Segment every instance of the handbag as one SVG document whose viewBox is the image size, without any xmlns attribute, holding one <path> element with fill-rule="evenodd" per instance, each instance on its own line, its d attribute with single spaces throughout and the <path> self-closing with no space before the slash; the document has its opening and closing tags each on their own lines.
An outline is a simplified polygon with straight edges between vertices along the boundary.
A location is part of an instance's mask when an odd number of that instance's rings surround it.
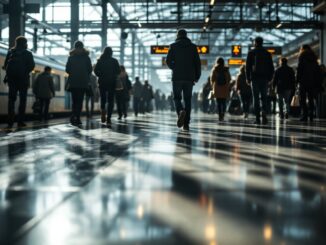
<svg viewBox="0 0 326 245">
<path fill-rule="evenodd" d="M 215 96 L 214 97 L 214 92 L 215 91 L 211 90 L 210 91 L 207 98 L 210 100 L 213 100 Z"/>
<path fill-rule="evenodd" d="M 291 103 L 291 107 L 300 107 L 299 96 L 300 95 L 295 94 L 292 98 Z"/>
</svg>

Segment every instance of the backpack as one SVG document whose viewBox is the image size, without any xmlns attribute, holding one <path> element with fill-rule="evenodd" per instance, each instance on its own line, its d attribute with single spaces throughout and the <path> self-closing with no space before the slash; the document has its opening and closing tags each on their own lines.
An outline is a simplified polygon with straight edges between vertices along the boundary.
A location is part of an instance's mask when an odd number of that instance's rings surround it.
<svg viewBox="0 0 326 245">
<path fill-rule="evenodd" d="M 8 59 L 6 69 L 6 74 L 9 78 L 18 79 L 24 79 L 26 76 L 25 64 L 22 53 L 18 53 L 14 51 L 12 51 L 9 58 Z"/>
<path fill-rule="evenodd" d="M 270 62 L 270 54 L 264 49 L 257 49 L 254 55 L 254 59 L 253 72 L 256 76 L 261 77 L 265 77 L 270 76 L 270 69 L 271 71 Z"/>
<path fill-rule="evenodd" d="M 225 73 L 224 69 L 219 71 L 216 73 L 216 79 L 217 85 L 220 85 L 221 86 L 226 84 L 226 80 Z"/>
</svg>

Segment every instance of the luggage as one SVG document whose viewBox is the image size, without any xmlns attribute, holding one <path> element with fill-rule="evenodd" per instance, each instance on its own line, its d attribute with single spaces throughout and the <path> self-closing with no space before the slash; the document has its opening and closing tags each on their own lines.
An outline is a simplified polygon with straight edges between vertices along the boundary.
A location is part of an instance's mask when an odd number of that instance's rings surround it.
<svg viewBox="0 0 326 245">
<path fill-rule="evenodd" d="M 232 115 L 241 115 L 243 114 L 243 110 L 241 105 L 241 101 L 239 95 L 234 91 L 233 90 L 232 95 L 229 104 L 228 112 Z"/>
</svg>

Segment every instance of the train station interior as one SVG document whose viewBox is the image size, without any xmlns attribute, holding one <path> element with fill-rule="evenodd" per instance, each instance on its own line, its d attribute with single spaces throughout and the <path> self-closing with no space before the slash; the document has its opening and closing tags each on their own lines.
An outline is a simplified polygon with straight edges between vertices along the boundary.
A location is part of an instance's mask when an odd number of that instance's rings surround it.
<svg viewBox="0 0 326 245">
<path fill-rule="evenodd" d="M 105 244 L 122 245 L 322 245 L 326 243 L 326 0 L 39 0 L 0 0 L 0 130 L 0 245 L 100 245 Z M 183 110 L 178 110 L 176 82 L 177 59 L 171 61 L 178 53 L 171 53 L 181 36 L 197 46 L 199 73 L 190 68 L 183 73 L 199 75 L 191 81 L 190 112 L 187 107 L 185 90 L 183 96 Z M 256 100 L 254 80 L 248 78 L 250 53 L 257 49 L 260 37 L 275 70 Z M 27 73 L 26 90 L 15 87 L 11 68 L 16 59 L 13 50 L 18 48 L 19 36 L 28 42 L 24 51 L 32 57 L 35 64 Z M 120 67 L 114 82 L 113 92 L 108 91 L 108 103 L 114 103 L 112 118 L 108 106 L 104 106 L 107 94 L 102 92 L 101 73 L 97 69 L 107 47 L 111 47 L 113 57 Z M 70 67 L 73 57 L 86 58 L 91 62 L 87 88 L 83 88 L 81 114 L 75 118 L 77 99 Z M 224 61 L 225 71 L 230 75 L 223 110 L 214 90 L 214 71 L 221 57 Z M 285 64 L 293 73 L 293 87 L 284 102 L 276 80 L 277 71 Z M 38 97 L 37 87 L 42 76 L 49 76 L 51 95 L 48 101 L 48 112 L 40 112 L 46 102 Z M 251 96 L 247 110 L 239 83 L 242 68 Z M 311 66 L 303 72 L 303 52 L 307 46 L 315 58 L 316 68 Z M 257 121 L 256 101 L 261 107 L 262 122 Z M 72 56 L 79 47 L 86 51 L 84 56 Z M 119 83 L 123 71 L 121 66 L 125 67 L 126 83 Z M 181 65 L 190 63 L 186 54 Z M 252 65 L 253 72 L 259 68 L 259 62 Z M 138 81 L 141 87 L 140 95 L 136 91 Z M 86 69 L 80 68 L 76 73 L 83 74 Z M 121 103 L 121 92 L 127 90 Z"/>
</svg>

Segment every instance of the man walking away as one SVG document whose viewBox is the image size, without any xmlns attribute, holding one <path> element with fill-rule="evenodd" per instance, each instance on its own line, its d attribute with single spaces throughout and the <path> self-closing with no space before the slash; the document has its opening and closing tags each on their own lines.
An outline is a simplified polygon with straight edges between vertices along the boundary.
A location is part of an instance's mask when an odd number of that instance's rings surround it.
<svg viewBox="0 0 326 245">
<path fill-rule="evenodd" d="M 135 82 L 132 87 L 133 99 L 133 106 L 135 115 L 137 118 L 139 111 L 140 113 L 140 106 L 142 98 L 142 90 L 143 86 L 139 79 L 139 77 L 135 77 Z"/>
<path fill-rule="evenodd" d="M 286 58 L 282 58 L 281 60 L 280 58 L 280 66 L 275 72 L 273 82 L 273 88 L 278 90 L 277 91 L 279 103 L 279 114 L 281 121 L 285 117 L 287 120 L 289 114 L 290 106 L 291 95 L 295 89 L 295 75 L 294 71 L 291 67 L 287 65 L 287 60 Z M 285 109 L 286 107 L 285 114 L 283 107 L 285 101 Z"/>
<path fill-rule="evenodd" d="M 178 116 L 177 127 L 184 127 L 182 128 L 188 132 L 189 128 L 191 109 L 191 101 L 193 85 L 198 81 L 201 75 L 201 64 L 196 45 L 191 42 L 187 35 L 186 30 L 180 29 L 177 33 L 177 37 L 176 41 L 172 44 L 170 46 L 166 61 L 168 66 L 172 71 L 173 93 L 176 110 Z M 182 104 L 182 95 L 184 102 L 184 107 Z"/>
<path fill-rule="evenodd" d="M 36 79 L 34 84 L 33 85 L 33 92 L 40 103 L 40 109 L 39 114 L 40 112 L 39 119 L 40 121 L 44 120 L 44 121 L 48 120 L 48 114 L 51 97 L 52 99 L 55 95 L 55 92 L 53 79 L 51 75 L 51 67 L 47 66 L 44 68 L 44 72 L 39 75 Z"/>
<path fill-rule="evenodd" d="M 246 70 L 247 82 L 248 84 L 252 83 L 252 87 L 254 100 L 254 105 L 256 117 L 255 124 L 261 124 L 260 116 L 261 112 L 260 99 L 262 103 L 262 123 L 267 125 L 267 119 L 266 115 L 267 111 L 267 95 L 268 83 L 272 80 L 274 72 L 274 67 L 271 55 L 263 46 L 263 38 L 257 37 L 255 40 L 255 46 L 253 50 L 249 51 L 246 62 Z"/>
<path fill-rule="evenodd" d="M 18 127 L 22 127 L 26 126 L 24 122 L 25 111 L 26 109 L 27 92 L 29 85 L 29 76 L 30 72 L 34 69 L 35 65 L 32 53 L 27 50 L 27 39 L 22 36 L 18 36 L 15 41 L 15 46 L 8 51 L 5 61 L 3 66 L 6 71 L 6 75 L 5 82 L 7 82 L 9 87 L 8 115 L 8 128 L 12 127 L 14 123 L 15 113 L 15 102 L 17 98 L 17 94 L 19 91 L 19 96 L 18 121 Z"/>
</svg>

